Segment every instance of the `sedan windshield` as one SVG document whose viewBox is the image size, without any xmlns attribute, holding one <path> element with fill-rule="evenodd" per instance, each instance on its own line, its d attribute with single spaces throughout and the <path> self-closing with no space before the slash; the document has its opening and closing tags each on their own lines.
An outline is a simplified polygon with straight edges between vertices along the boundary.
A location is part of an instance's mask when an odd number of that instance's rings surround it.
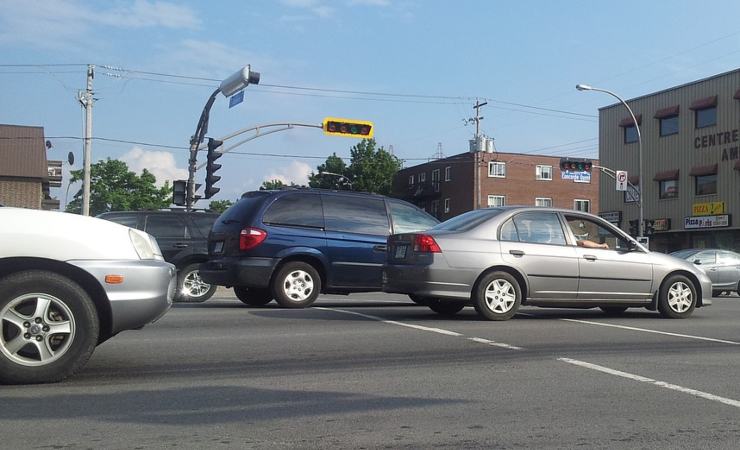
<svg viewBox="0 0 740 450">
<path fill-rule="evenodd" d="M 686 259 L 695 254 L 699 251 L 695 249 L 683 249 L 685 250 L 680 250 L 670 253 L 671 256 L 674 256 L 682 259 Z"/>
</svg>

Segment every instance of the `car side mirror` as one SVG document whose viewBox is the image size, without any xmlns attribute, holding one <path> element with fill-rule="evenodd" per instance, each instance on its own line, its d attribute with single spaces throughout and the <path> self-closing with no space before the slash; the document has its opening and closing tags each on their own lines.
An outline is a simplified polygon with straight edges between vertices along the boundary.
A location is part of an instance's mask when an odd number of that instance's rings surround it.
<svg viewBox="0 0 740 450">
<path fill-rule="evenodd" d="M 701 260 L 697 259 L 696 259 L 692 262 L 696 265 L 701 265 Z"/>
<path fill-rule="evenodd" d="M 635 241 L 631 240 L 627 240 L 627 250 L 631 252 L 632 251 L 633 251 L 637 248 L 637 244 Z"/>
</svg>

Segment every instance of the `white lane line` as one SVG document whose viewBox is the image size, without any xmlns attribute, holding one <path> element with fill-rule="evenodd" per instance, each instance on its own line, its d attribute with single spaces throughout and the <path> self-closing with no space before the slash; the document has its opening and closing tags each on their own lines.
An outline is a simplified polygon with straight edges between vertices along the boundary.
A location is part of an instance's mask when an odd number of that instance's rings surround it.
<svg viewBox="0 0 740 450">
<path fill-rule="evenodd" d="M 522 348 L 520 347 L 515 346 L 503 343 L 492 341 L 485 339 L 474 337 L 470 338 L 467 338 L 467 339 L 475 342 L 493 346 L 509 349 L 514 350 L 522 350 Z"/>
<path fill-rule="evenodd" d="M 699 340 L 715 342 L 733 345 L 740 345 L 740 342 L 718 339 L 699 336 L 674 333 L 654 330 L 640 328 L 621 325 L 602 323 L 583 320 L 569 319 L 558 319 L 560 320 L 579 323 L 623 329 L 633 331 L 637 331 L 671 336 Z"/>
<path fill-rule="evenodd" d="M 740 409 L 740 401 L 727 398 L 689 388 L 684 387 L 653 379 L 612 369 L 602 366 L 568 358 L 558 358 L 559 361 L 617 376 L 640 382 L 651 384 L 676 391 L 735 407 Z"/>
<path fill-rule="evenodd" d="M 348 314 L 355 315 L 385 323 L 426 331 L 433 332 L 450 336 L 462 336 L 462 334 L 447 330 L 436 328 L 427 327 L 383 319 L 381 317 L 369 315 L 352 311 L 332 308 L 319 307 L 315 307 L 315 309 L 338 312 Z"/>
</svg>

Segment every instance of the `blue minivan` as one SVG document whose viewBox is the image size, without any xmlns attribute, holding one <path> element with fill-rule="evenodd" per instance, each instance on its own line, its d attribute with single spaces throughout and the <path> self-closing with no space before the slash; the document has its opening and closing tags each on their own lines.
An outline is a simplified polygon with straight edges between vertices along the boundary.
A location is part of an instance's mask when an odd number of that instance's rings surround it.
<svg viewBox="0 0 740 450">
<path fill-rule="evenodd" d="M 223 213 L 215 222 L 209 236 L 209 260 L 200 266 L 200 275 L 205 282 L 234 288 L 235 295 L 247 305 L 262 306 L 275 299 L 280 306 L 299 309 L 311 305 L 321 293 L 343 294 L 381 290 L 387 238 L 391 234 L 423 231 L 439 223 L 435 218 L 407 202 L 375 194 L 315 189 L 287 189 L 276 191 L 256 191 L 245 193 L 238 202 Z"/>
</svg>

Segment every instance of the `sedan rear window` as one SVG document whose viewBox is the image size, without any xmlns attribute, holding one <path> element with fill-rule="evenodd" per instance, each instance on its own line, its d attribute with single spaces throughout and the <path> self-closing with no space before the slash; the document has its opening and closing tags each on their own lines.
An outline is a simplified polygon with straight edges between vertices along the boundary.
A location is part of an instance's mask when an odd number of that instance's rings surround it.
<svg viewBox="0 0 740 450">
<path fill-rule="evenodd" d="M 476 227 L 503 212 L 503 209 L 495 208 L 488 208 L 486 209 L 473 210 L 450 219 L 432 228 L 434 230 L 457 231 L 467 231 Z"/>
</svg>

